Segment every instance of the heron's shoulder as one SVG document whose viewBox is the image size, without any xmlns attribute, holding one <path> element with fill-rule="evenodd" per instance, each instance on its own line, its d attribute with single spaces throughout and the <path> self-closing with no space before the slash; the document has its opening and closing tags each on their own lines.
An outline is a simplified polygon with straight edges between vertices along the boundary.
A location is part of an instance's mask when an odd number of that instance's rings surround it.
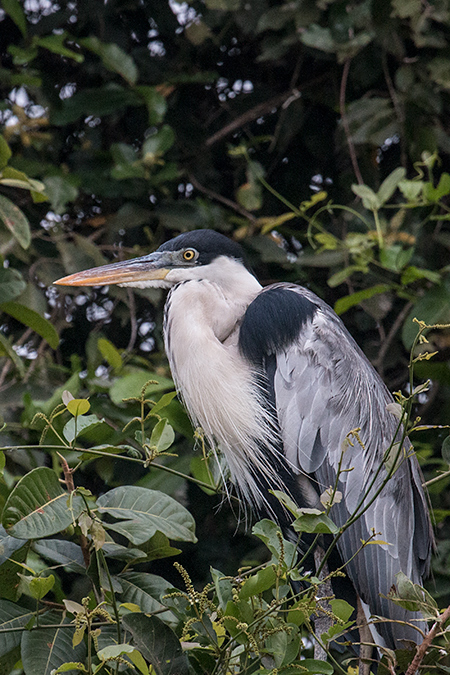
<svg viewBox="0 0 450 675">
<path fill-rule="evenodd" d="M 264 355 L 274 354 L 287 348 L 296 340 L 303 327 L 312 321 L 317 312 L 325 304 L 316 295 L 304 288 L 293 284 L 277 283 L 263 289 L 249 305 L 242 319 L 239 334 L 239 347 L 242 354 L 252 362 L 259 362 Z"/>
</svg>

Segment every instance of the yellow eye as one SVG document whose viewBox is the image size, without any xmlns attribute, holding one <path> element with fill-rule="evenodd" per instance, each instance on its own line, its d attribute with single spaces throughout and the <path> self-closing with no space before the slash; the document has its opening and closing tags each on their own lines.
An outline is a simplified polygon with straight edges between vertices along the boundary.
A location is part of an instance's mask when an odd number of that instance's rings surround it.
<svg viewBox="0 0 450 675">
<path fill-rule="evenodd" d="M 195 251 L 191 249 L 186 249 L 188 250 L 184 251 L 183 256 L 184 260 L 189 262 L 193 260 L 195 257 L 196 253 Z"/>
</svg>

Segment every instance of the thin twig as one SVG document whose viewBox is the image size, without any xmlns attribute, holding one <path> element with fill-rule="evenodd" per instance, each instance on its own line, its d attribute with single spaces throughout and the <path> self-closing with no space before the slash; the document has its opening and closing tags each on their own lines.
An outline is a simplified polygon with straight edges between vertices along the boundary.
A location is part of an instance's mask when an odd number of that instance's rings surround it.
<svg viewBox="0 0 450 675">
<path fill-rule="evenodd" d="M 251 213 L 237 203 L 221 195 L 210 189 L 205 187 L 189 172 L 188 177 L 194 188 L 206 195 L 212 199 L 221 203 L 235 211 L 243 216 L 252 222 L 256 222 L 256 217 Z"/>
<path fill-rule="evenodd" d="M 364 181 L 358 165 L 357 157 L 350 130 L 345 108 L 346 106 L 346 89 L 351 61 L 349 58 L 344 65 L 341 82 L 339 99 L 341 119 L 345 134 L 353 169 L 357 180 L 358 184 L 363 185 Z"/>
<path fill-rule="evenodd" d="M 407 156 L 405 148 L 404 132 L 405 120 L 405 115 L 403 106 L 399 99 L 390 75 L 387 62 L 386 52 L 383 52 L 382 61 L 383 72 L 389 93 L 391 99 L 397 116 L 400 128 L 400 140 L 401 162 L 402 166 L 406 168 L 407 164 Z"/>
<path fill-rule="evenodd" d="M 418 647 L 415 655 L 405 674 L 406 675 L 415 675 L 425 655 L 433 640 L 445 622 L 450 619 L 450 607 L 449 605 L 434 624 L 422 642 Z"/>
<path fill-rule="evenodd" d="M 377 358 L 373 362 L 373 364 L 381 376 L 384 372 L 383 362 L 386 354 L 396 334 L 401 327 L 407 314 L 408 314 L 413 304 L 411 301 L 405 304 L 405 305 L 399 313 L 396 319 L 392 325 L 386 338 L 381 346 Z"/>
<path fill-rule="evenodd" d="M 73 469 L 70 468 L 64 456 L 57 451 L 56 455 L 57 454 L 60 460 L 64 475 L 64 480 L 67 488 L 70 493 L 72 493 L 75 491 L 75 487 L 73 477 Z M 90 559 L 89 542 L 86 536 L 82 533 L 80 533 L 80 546 L 82 550 L 83 558 L 87 569 L 90 564 Z"/>
</svg>

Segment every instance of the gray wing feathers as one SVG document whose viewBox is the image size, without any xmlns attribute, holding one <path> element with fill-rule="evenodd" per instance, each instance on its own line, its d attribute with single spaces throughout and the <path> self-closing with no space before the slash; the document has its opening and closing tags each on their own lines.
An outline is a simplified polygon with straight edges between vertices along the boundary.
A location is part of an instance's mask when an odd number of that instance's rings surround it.
<svg viewBox="0 0 450 675">
<path fill-rule="evenodd" d="M 369 494 L 364 496 L 398 428 L 398 421 L 386 408 L 392 397 L 379 377 L 333 311 L 310 291 L 297 286 L 285 285 L 286 290 L 304 295 L 318 306 L 316 313 L 303 327 L 296 341 L 278 354 L 274 384 L 277 412 L 286 458 L 296 473 L 314 474 L 319 495 L 335 483 L 340 461 L 342 471 L 337 488 L 344 494 L 341 503 L 333 505 L 330 515 L 338 525 L 343 525 L 364 499 L 367 505 L 386 476 L 386 467 L 382 468 Z M 426 498 L 421 485 L 421 472 L 407 441 L 404 450 L 410 456 L 402 461 L 376 500 L 356 523 L 343 534 L 338 545 L 342 559 L 347 562 L 361 546 L 361 540 L 368 540 L 374 530 L 387 544 L 366 546 L 346 567 L 359 594 L 374 614 L 384 614 L 400 620 L 410 620 L 413 615 L 380 596 L 388 593 L 395 581 L 395 574 L 402 570 L 414 583 L 420 583 L 428 568 L 432 538 Z M 379 631 L 390 644 L 395 644 L 393 637 L 415 639 L 415 631 L 395 624 L 381 624 Z M 363 446 L 352 432 L 357 429 Z"/>
</svg>

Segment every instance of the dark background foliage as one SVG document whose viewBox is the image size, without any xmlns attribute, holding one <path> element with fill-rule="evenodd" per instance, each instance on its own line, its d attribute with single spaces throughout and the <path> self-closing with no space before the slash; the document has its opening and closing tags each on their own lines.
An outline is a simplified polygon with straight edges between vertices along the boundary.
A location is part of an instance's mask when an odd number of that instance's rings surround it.
<svg viewBox="0 0 450 675">
<path fill-rule="evenodd" d="M 348 2 L 337 0 L 211 0 L 184 2 L 5 0 L 0 11 L 0 120 L 2 127 L 0 191 L 0 250 L 4 269 L 0 271 L 0 401 L 6 426 L 1 434 L 3 446 L 36 444 L 40 430 L 29 426 L 36 411 L 48 412 L 60 402 L 62 390 L 89 397 L 93 411 L 109 421 L 100 442 L 114 444 L 124 439 L 120 430 L 136 409 L 121 398 L 138 395 L 147 371 L 161 378 L 170 377 L 161 342 L 162 294 L 152 291 L 106 290 L 65 292 L 50 285 L 56 278 L 110 260 L 143 254 L 180 232 L 201 227 L 214 228 L 240 241 L 263 284 L 282 279 L 305 284 L 331 304 L 362 291 L 344 314 L 344 322 L 393 391 L 407 387 L 409 350 L 414 336 L 413 315 L 431 324 L 450 321 L 449 249 L 450 137 L 449 1 L 387 0 Z M 231 574 L 245 558 L 259 559 L 258 544 L 236 529 L 235 514 L 227 505 L 217 512 L 218 499 L 158 469 L 134 469 L 106 458 L 86 462 L 76 474 L 76 483 L 99 493 L 113 486 L 132 483 L 161 489 L 182 499 L 197 519 L 199 543 L 186 548 L 183 561 L 197 583 L 204 582 L 211 564 Z M 445 425 L 449 419 L 449 331 L 430 334 L 439 355 L 416 366 L 419 383 L 431 378 L 431 389 L 420 396 L 415 411 L 425 423 Z M 450 600 L 450 535 L 445 520 L 450 508 L 447 478 L 429 487 L 437 518 L 438 553 L 432 590 L 442 605 Z M 447 468 L 449 457 L 440 455 L 446 429 L 424 432 L 414 440 L 428 481 Z M 179 458 L 163 457 L 161 463 L 188 473 L 193 436 L 181 407 L 174 401 L 167 410 L 177 434 L 175 448 Z M 3 503 L 17 478 L 35 466 L 51 465 L 51 457 L 40 451 L 10 450 L 0 492 Z M 389 195 L 376 206 L 369 195 L 351 187 L 367 185 L 376 194 L 386 177 L 401 166 L 405 170 Z M 327 209 L 313 217 L 329 200 L 345 208 Z M 23 308 L 29 308 L 48 320 L 41 324 Z M 164 575 L 174 581 L 174 574 L 163 560 Z M 374 236 L 377 220 L 384 239 Z M 97 442 L 94 430 L 86 442 Z M 71 577 L 63 580 L 70 592 Z"/>
</svg>

